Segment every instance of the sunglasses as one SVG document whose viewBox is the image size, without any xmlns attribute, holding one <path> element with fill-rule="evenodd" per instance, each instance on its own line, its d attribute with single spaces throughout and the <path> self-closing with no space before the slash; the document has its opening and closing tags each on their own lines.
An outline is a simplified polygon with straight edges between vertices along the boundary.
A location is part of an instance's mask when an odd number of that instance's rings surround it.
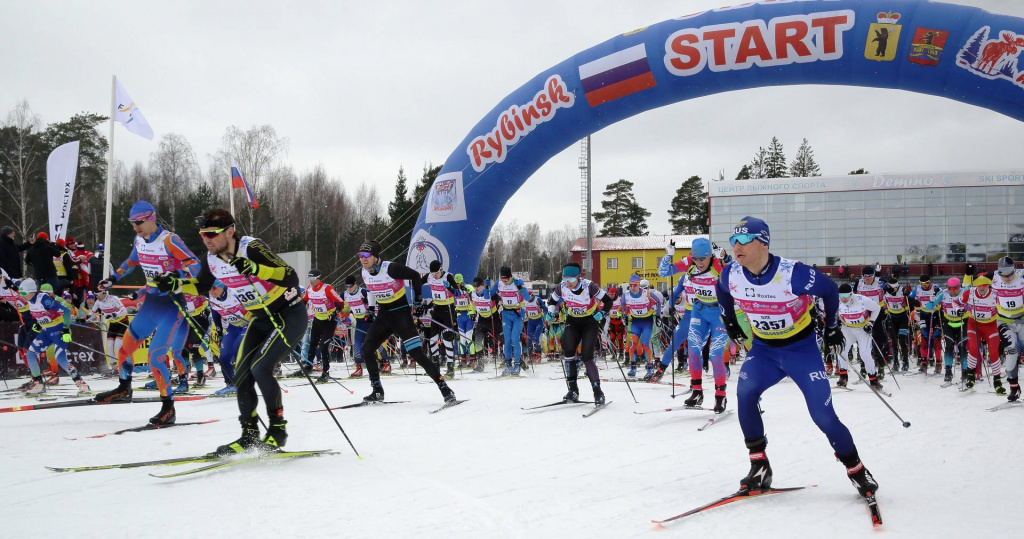
<svg viewBox="0 0 1024 539">
<path fill-rule="evenodd" d="M 360 252 L 358 253 L 357 254 L 358 258 L 365 259 L 369 258 L 374 255 L 368 252 Z"/>
<path fill-rule="evenodd" d="M 200 231 L 200 236 L 207 238 L 214 238 L 226 231 L 228 227 L 224 227 L 219 229 L 206 231 Z"/>
<path fill-rule="evenodd" d="M 146 222 L 147 221 L 143 219 L 141 220 L 129 220 L 130 223 L 135 226 L 140 226 Z"/>
<path fill-rule="evenodd" d="M 746 245 L 752 242 L 756 239 L 760 237 L 760 234 L 741 233 L 739 234 L 735 234 L 730 237 L 729 241 L 732 246 L 735 246 L 737 243 L 741 245 Z"/>
</svg>

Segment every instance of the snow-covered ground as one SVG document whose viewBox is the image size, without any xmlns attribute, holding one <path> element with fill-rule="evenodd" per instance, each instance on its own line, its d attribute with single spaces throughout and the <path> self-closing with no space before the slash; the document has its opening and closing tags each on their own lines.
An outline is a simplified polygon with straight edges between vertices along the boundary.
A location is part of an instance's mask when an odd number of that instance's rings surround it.
<svg viewBox="0 0 1024 539">
<path fill-rule="evenodd" d="M 580 416 L 590 405 L 566 406 L 534 413 L 519 408 L 557 401 L 565 391 L 558 363 L 542 364 L 524 380 L 485 380 L 477 373 L 451 383 L 463 405 L 430 416 L 442 401 L 435 387 L 401 375 L 383 379 L 387 399 L 413 402 L 336 411 L 339 420 L 364 459 L 357 459 L 327 413 L 304 413 L 322 407 L 312 388 L 287 379 L 284 398 L 291 450 L 335 448 L 341 455 L 305 460 L 251 463 L 176 479 L 156 479 L 147 474 L 184 469 L 169 467 L 59 474 L 43 468 L 139 461 L 204 453 L 239 436 L 234 399 L 212 399 L 178 404 L 178 421 L 221 420 L 212 424 L 89 439 L 68 440 L 144 424 L 160 405 L 149 404 L 85 407 L 0 414 L 0 537 L 241 537 L 425 538 L 826 537 L 864 537 L 881 532 L 890 537 L 931 538 L 1001 533 L 1018 528 L 1024 437 L 1024 410 L 985 411 L 1005 400 L 990 393 L 984 382 L 973 395 L 939 388 L 940 377 L 900 377 L 901 388 L 886 379 L 892 406 L 914 426 L 907 430 L 864 385 L 833 395 L 839 415 L 850 428 L 866 465 L 880 483 L 878 498 L 885 524 L 877 531 L 822 434 L 813 426 L 795 384 L 782 382 L 764 395 L 763 405 L 775 486 L 818 485 L 803 491 L 737 503 L 659 527 L 650 519 L 663 519 L 732 492 L 749 466 L 735 413 L 704 432 L 697 431 L 711 413 L 682 411 L 645 415 L 632 412 L 682 405 L 668 385 L 633 384 L 637 405 L 623 383 L 603 384 L 612 405 L 585 420 Z M 364 380 L 346 380 L 354 395 L 334 385 L 318 386 L 332 407 L 356 402 L 370 387 Z M 113 381 L 89 380 L 95 390 L 113 387 Z M 0 408 L 32 401 L 1 400 Z M 583 398 L 592 396 L 583 382 Z M 734 396 L 735 373 L 728 391 Z"/>
</svg>

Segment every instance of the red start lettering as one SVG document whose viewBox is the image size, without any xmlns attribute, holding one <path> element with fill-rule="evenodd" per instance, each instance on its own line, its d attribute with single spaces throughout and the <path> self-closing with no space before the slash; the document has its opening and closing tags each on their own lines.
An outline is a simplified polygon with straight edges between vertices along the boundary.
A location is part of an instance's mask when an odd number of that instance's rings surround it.
<svg viewBox="0 0 1024 539">
<path fill-rule="evenodd" d="M 503 162 L 506 157 L 508 148 L 530 133 L 539 125 L 552 119 L 558 109 L 573 107 L 575 98 L 559 75 L 552 75 L 546 82 L 543 89 L 537 93 L 532 101 L 521 106 L 513 105 L 499 115 L 494 128 L 490 133 L 475 138 L 466 149 L 474 169 L 478 172 L 483 170 L 488 163 Z"/>
<path fill-rule="evenodd" d="M 664 64 L 670 72 L 679 76 L 689 76 L 702 72 L 706 67 L 715 72 L 745 69 L 755 65 L 763 67 L 840 59 L 843 55 L 843 36 L 855 23 L 855 12 L 851 10 L 836 11 L 778 17 L 767 21 L 755 20 L 679 30 L 670 35 L 666 42 Z"/>
</svg>

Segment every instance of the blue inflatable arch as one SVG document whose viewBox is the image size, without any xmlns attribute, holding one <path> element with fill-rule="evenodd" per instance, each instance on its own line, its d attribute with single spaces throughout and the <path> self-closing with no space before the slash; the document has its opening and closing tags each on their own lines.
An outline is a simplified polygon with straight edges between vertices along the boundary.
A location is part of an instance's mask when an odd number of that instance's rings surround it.
<svg viewBox="0 0 1024 539">
<path fill-rule="evenodd" d="M 990 109 L 1022 121 L 1024 115 L 1024 19 L 994 14 L 977 8 L 925 1 L 859 0 L 768 0 L 690 14 L 620 35 L 549 68 L 507 96 L 475 125 L 446 161 L 428 195 L 412 236 L 407 263 L 425 273 L 431 260 L 439 259 L 448 270 L 474 276 L 489 232 L 508 199 L 550 158 L 583 138 L 611 124 L 655 108 L 716 93 L 767 86 L 817 84 L 890 88 L 940 96 Z"/>
</svg>

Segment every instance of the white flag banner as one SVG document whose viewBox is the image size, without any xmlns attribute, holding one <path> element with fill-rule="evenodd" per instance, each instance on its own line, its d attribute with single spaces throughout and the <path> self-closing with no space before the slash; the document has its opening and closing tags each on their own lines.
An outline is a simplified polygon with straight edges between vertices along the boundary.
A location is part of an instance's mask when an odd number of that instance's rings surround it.
<svg viewBox="0 0 1024 539">
<path fill-rule="evenodd" d="M 115 99 L 114 120 L 124 125 L 127 130 L 152 141 L 154 133 L 147 121 L 121 84 L 115 77 Z"/>
<path fill-rule="evenodd" d="M 79 153 L 79 141 L 74 141 L 62 145 L 55 149 L 49 156 L 47 160 L 47 186 L 50 232 L 50 241 L 66 237 L 67 228 L 77 173 Z"/>
</svg>

